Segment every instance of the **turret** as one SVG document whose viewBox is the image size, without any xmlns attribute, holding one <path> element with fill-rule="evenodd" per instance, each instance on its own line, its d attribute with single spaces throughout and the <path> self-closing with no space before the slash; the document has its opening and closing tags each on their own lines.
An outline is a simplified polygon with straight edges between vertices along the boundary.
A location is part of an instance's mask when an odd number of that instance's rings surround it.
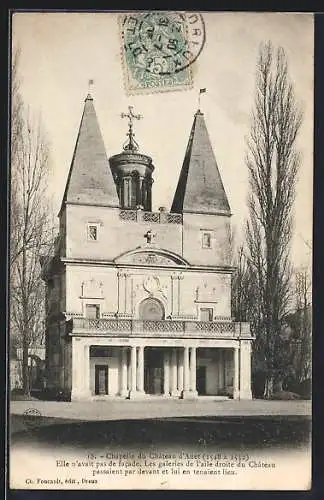
<svg viewBox="0 0 324 500">
<path fill-rule="evenodd" d="M 199 109 L 195 114 L 177 186 L 172 205 L 171 212 L 182 214 L 183 223 L 185 230 L 183 234 L 183 257 L 192 264 L 226 266 L 230 265 L 230 219 L 231 213 L 229 204 L 217 164 L 203 114 Z"/>
<path fill-rule="evenodd" d="M 69 203 L 78 204 L 93 204 L 111 207 L 118 207 L 118 199 L 116 189 L 109 166 L 104 144 L 93 103 L 92 95 L 88 94 L 85 100 L 85 104 L 70 168 L 63 198 L 61 210 Z"/>
<path fill-rule="evenodd" d="M 203 114 L 199 109 L 195 115 L 186 151 L 175 194 L 172 205 L 171 212 L 184 213 L 230 215 L 230 208 L 214 154 L 205 122 Z"/>
<path fill-rule="evenodd" d="M 151 157 L 138 152 L 139 148 L 138 144 L 135 139 L 135 135 L 133 131 L 133 120 L 142 117 L 133 113 L 131 105 L 129 108 L 129 114 L 122 113 L 122 118 L 127 117 L 129 120 L 128 138 L 123 147 L 123 151 L 109 158 L 110 166 L 116 186 L 119 199 L 120 207 L 123 208 L 135 209 L 141 207 L 146 211 L 151 211 L 152 207 L 152 186 L 153 182 L 152 175 L 154 168 Z"/>
</svg>

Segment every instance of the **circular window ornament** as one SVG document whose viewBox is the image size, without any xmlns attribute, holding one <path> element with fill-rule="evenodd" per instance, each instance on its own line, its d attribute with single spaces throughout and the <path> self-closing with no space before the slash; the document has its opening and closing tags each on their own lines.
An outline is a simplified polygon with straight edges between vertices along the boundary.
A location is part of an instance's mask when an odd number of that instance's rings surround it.
<svg viewBox="0 0 324 500">
<path fill-rule="evenodd" d="M 158 277 L 156 276 L 148 276 L 144 281 L 143 286 L 146 291 L 150 293 L 152 293 L 160 289 L 160 282 Z"/>
</svg>

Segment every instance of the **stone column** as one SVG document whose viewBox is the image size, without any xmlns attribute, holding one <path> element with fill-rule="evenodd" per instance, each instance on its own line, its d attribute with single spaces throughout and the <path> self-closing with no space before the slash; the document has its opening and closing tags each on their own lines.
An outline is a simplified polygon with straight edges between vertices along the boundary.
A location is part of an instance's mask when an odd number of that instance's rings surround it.
<svg viewBox="0 0 324 500">
<path fill-rule="evenodd" d="M 240 399 L 252 399 L 251 384 L 251 341 L 241 341 L 240 356 Z"/>
<path fill-rule="evenodd" d="M 223 351 L 224 350 L 220 349 L 218 351 L 218 390 L 221 391 L 224 389 L 224 362 Z"/>
<path fill-rule="evenodd" d="M 142 187 L 143 183 L 143 176 L 139 176 L 138 178 L 137 187 L 137 197 L 136 195 L 137 201 L 136 199 L 137 205 L 141 205 L 144 206 L 143 199 Z"/>
<path fill-rule="evenodd" d="M 178 375 L 177 373 L 178 384 L 177 389 L 178 387 L 179 394 L 181 394 L 183 390 L 184 368 L 183 365 L 183 351 L 182 349 L 178 349 L 178 367 L 177 365 Z"/>
<path fill-rule="evenodd" d="M 130 353 L 131 355 L 131 350 L 129 349 L 127 349 L 127 383 L 128 395 L 131 387 L 131 359 Z"/>
<path fill-rule="evenodd" d="M 118 186 L 119 200 L 122 205 L 123 199 L 123 182 L 121 182 Z"/>
<path fill-rule="evenodd" d="M 172 274 L 171 277 L 171 315 L 173 316 L 177 314 L 176 302 L 177 296 L 176 283 L 178 279 L 178 277 L 176 274 Z"/>
<path fill-rule="evenodd" d="M 178 285 L 177 302 L 177 315 L 180 316 L 181 308 L 181 282 L 184 278 L 183 274 L 181 272 L 178 277 Z"/>
<path fill-rule="evenodd" d="M 234 364 L 233 391 L 233 399 L 240 399 L 239 382 L 239 350 L 238 348 L 234 348 L 233 353 L 234 360 Z"/>
<path fill-rule="evenodd" d="M 124 177 L 123 180 L 124 185 L 123 188 L 123 206 L 127 208 L 129 208 L 131 205 L 131 177 Z"/>
<path fill-rule="evenodd" d="M 127 348 L 125 347 L 121 347 L 121 368 L 120 366 L 121 374 L 121 379 L 120 396 L 125 398 L 128 394 L 127 387 L 128 383 L 127 378 Z"/>
<path fill-rule="evenodd" d="M 83 400 L 87 400 L 91 397 L 90 386 L 90 355 L 89 351 L 90 349 L 89 345 L 85 344 L 84 340 L 73 336 L 72 341 L 72 384 L 71 399 L 72 401 Z"/>
<path fill-rule="evenodd" d="M 131 379 L 130 392 L 129 397 L 132 398 L 136 397 L 136 356 L 136 350 L 137 350 L 136 346 L 132 346 L 131 349 Z"/>
<path fill-rule="evenodd" d="M 170 358 L 169 353 L 170 352 L 166 351 L 164 353 L 164 396 L 168 397 L 170 394 Z"/>
<path fill-rule="evenodd" d="M 123 272 L 119 272 L 117 273 L 118 281 L 118 314 L 124 314 L 126 311 L 126 274 Z"/>
<path fill-rule="evenodd" d="M 190 390 L 192 394 L 194 397 L 198 395 L 196 387 L 196 347 L 191 347 L 190 350 Z"/>
<path fill-rule="evenodd" d="M 137 208 L 136 212 L 136 216 L 137 222 L 141 222 L 143 218 L 143 214 L 144 206 L 141 208 Z"/>
<path fill-rule="evenodd" d="M 171 396 L 178 396 L 179 394 L 177 387 L 177 350 L 176 348 L 172 348 L 171 361 Z"/>
<path fill-rule="evenodd" d="M 137 376 L 137 389 L 138 393 L 143 394 L 144 394 L 144 348 L 145 347 L 141 346 L 138 349 L 138 355 Z"/>
<path fill-rule="evenodd" d="M 190 392 L 189 394 L 190 386 L 190 382 L 189 361 L 189 347 L 185 346 L 184 349 L 183 371 L 183 385 L 182 398 L 184 399 L 190 397 Z"/>
<path fill-rule="evenodd" d="M 146 196 L 146 203 L 147 207 L 146 210 L 151 211 L 152 209 L 152 189 L 153 179 L 149 178 L 147 178 L 146 183 L 146 191 L 147 195 Z"/>
<path fill-rule="evenodd" d="M 131 315 L 132 311 L 132 278 L 130 273 L 125 273 L 125 298 L 124 296 L 125 302 L 125 313 L 129 315 Z"/>
<path fill-rule="evenodd" d="M 90 395 L 90 346 L 85 344 L 84 349 L 84 391 L 89 397 Z"/>
</svg>

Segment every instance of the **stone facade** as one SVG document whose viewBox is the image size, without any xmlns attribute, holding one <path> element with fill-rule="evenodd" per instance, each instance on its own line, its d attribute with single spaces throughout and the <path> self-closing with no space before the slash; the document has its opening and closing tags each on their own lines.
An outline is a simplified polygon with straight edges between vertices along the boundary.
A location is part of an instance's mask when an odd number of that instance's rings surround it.
<svg viewBox="0 0 324 500">
<path fill-rule="evenodd" d="M 44 276 L 47 286 L 47 324 L 46 357 L 49 378 L 48 385 L 70 393 L 72 400 L 118 397 L 123 398 L 142 398 L 152 395 L 172 398 L 196 398 L 203 395 L 251 399 L 251 337 L 248 323 L 236 323 L 231 317 L 231 275 L 234 269 L 230 266 L 230 210 L 217 166 L 206 143 L 206 127 L 201 113 L 196 114 L 176 194 L 178 198 L 171 211 L 151 212 L 142 200 L 146 173 L 142 174 L 143 155 L 139 155 L 131 140 L 125 149 L 132 155 L 131 173 L 122 153 L 113 157 L 113 169 L 107 161 L 99 197 L 100 181 L 93 182 L 94 174 L 101 176 L 103 168 L 102 153 L 97 166 L 96 146 L 102 152 L 103 146 L 93 107 L 92 98 L 88 96 L 60 213 L 60 231 L 54 256 L 44 267 Z M 199 195 L 199 212 L 189 205 L 198 193 L 188 186 L 188 177 L 194 179 L 198 172 L 185 176 L 183 170 L 197 168 L 196 159 L 204 161 L 207 147 L 207 160 L 212 185 L 218 183 L 214 193 L 222 200 L 210 205 L 208 193 L 205 209 L 201 209 L 204 197 L 203 183 L 196 179 L 202 191 Z M 133 196 L 138 196 L 139 204 L 131 196 L 132 204 L 125 207 L 128 177 L 133 183 Z M 189 156 L 194 148 L 195 163 Z M 136 171 L 136 155 L 139 156 L 139 167 Z M 89 137 L 89 146 L 87 150 L 87 133 Z M 118 178 L 112 174 L 118 170 Z"/>
</svg>

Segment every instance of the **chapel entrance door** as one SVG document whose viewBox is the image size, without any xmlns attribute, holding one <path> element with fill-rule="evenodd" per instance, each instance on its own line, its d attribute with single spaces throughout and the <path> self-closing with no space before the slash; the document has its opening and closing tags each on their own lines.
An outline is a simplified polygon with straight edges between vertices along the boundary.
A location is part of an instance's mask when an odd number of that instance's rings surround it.
<svg viewBox="0 0 324 500">
<path fill-rule="evenodd" d="M 163 350 L 158 348 L 145 348 L 145 361 L 144 384 L 144 389 L 147 394 L 159 395 L 163 393 Z"/>
<path fill-rule="evenodd" d="M 206 393 L 206 366 L 199 366 L 198 365 L 196 374 L 197 385 L 197 389 L 198 395 L 205 395 Z"/>
<path fill-rule="evenodd" d="M 98 395 L 107 395 L 108 393 L 108 366 L 106 365 L 95 365 L 95 394 Z"/>
</svg>

